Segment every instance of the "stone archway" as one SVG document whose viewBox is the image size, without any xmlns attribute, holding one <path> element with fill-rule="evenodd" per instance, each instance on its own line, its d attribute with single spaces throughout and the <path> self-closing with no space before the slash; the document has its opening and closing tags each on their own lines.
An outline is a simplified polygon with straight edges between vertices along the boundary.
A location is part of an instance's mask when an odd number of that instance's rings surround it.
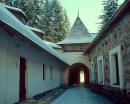
<svg viewBox="0 0 130 104">
<path fill-rule="evenodd" d="M 83 71 L 84 73 L 84 84 L 85 86 L 89 84 L 90 81 L 89 76 L 89 70 L 87 66 L 81 63 L 76 63 L 72 65 L 71 66 L 69 70 L 69 86 L 76 85 L 80 85 L 81 84 L 80 81 L 80 72 Z"/>
</svg>

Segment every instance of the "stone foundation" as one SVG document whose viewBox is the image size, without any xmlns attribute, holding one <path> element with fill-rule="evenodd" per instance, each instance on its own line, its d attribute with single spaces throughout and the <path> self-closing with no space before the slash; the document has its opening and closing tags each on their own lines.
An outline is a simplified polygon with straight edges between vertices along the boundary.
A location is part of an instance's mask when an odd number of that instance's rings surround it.
<svg viewBox="0 0 130 104">
<path fill-rule="evenodd" d="M 130 93 L 127 93 L 126 90 L 122 90 L 119 88 L 112 87 L 98 84 L 94 83 L 89 86 L 89 88 L 93 91 L 109 99 L 113 102 L 115 103 L 113 104 L 130 104 Z"/>
</svg>

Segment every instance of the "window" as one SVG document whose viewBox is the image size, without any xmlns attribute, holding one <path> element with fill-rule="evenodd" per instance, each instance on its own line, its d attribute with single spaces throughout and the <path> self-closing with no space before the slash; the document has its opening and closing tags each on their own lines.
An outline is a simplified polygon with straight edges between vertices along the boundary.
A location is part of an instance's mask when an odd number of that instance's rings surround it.
<svg viewBox="0 0 130 104">
<path fill-rule="evenodd" d="M 50 78 L 52 81 L 53 77 L 53 68 L 54 67 L 50 66 Z"/>
<path fill-rule="evenodd" d="M 45 80 L 45 65 L 43 63 L 43 80 Z"/>
<path fill-rule="evenodd" d="M 122 70 L 121 56 L 120 51 L 120 46 L 117 47 L 109 51 L 109 55 L 110 67 L 110 81 L 112 86 L 114 86 L 121 87 L 122 89 L 123 85 Z"/>
<path fill-rule="evenodd" d="M 113 79 L 115 79 L 115 83 L 112 83 L 118 85 L 120 84 L 119 79 L 119 72 L 118 59 L 118 54 L 116 53 L 114 54 L 113 54 L 112 58 L 113 56 L 113 65 L 115 72 L 114 70 L 115 74 L 115 78 Z"/>
<path fill-rule="evenodd" d="M 91 62 L 91 68 L 90 72 L 91 70 L 90 75 L 92 83 L 94 80 L 95 82 L 95 79 L 94 72 L 95 74 L 94 69 L 94 64 L 95 63 Z"/>
<path fill-rule="evenodd" d="M 76 52 L 80 52 L 84 50 L 85 46 L 84 44 L 77 44 L 71 45 L 73 44 L 65 46 L 64 47 L 64 51 L 67 52 L 71 52 L 75 51 Z"/>
<path fill-rule="evenodd" d="M 83 43 L 82 45 L 81 43 L 80 48 L 79 50 L 83 50 Z"/>
<path fill-rule="evenodd" d="M 101 57 L 98 57 L 97 61 L 98 73 L 98 82 L 100 83 L 104 83 L 104 69 L 103 60 L 103 56 L 99 56 Z"/>
</svg>

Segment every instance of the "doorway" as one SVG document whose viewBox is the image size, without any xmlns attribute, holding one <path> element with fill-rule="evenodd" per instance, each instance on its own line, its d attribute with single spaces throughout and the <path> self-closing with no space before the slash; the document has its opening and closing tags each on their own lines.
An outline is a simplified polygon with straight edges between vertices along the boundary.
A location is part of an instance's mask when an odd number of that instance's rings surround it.
<svg viewBox="0 0 130 104">
<path fill-rule="evenodd" d="M 82 69 L 80 72 L 80 84 L 82 85 L 84 82 L 84 76 L 85 78 L 84 71 Z"/>
<path fill-rule="evenodd" d="M 72 65 L 69 70 L 69 86 L 78 86 L 82 85 L 86 86 L 89 85 L 89 70 L 87 66 L 81 63 L 76 63 Z"/>
<path fill-rule="evenodd" d="M 25 86 L 26 80 L 25 81 L 26 75 L 26 60 L 24 58 L 20 57 L 20 75 L 19 88 L 19 100 L 22 101 L 20 100 L 25 100 L 26 98 L 26 84 Z"/>
</svg>

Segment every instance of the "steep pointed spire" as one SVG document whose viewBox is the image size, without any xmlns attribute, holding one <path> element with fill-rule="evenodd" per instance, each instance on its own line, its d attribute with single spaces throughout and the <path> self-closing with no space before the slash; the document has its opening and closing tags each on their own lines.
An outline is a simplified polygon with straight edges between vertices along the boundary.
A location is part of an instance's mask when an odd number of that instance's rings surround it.
<svg viewBox="0 0 130 104">
<path fill-rule="evenodd" d="M 67 37 L 62 41 L 57 44 L 71 44 L 86 43 L 90 43 L 92 40 L 90 33 L 88 31 L 88 29 L 87 29 L 82 21 L 79 16 L 79 12 L 78 11 L 78 15 L 69 33 Z"/>
<path fill-rule="evenodd" d="M 87 35 L 89 34 L 88 30 L 85 26 L 81 19 L 80 20 L 79 14 L 75 21 L 71 29 L 71 34 L 75 35 L 78 34 L 78 33 L 84 35 L 82 34 Z M 77 33 L 74 33 L 75 32 Z"/>
</svg>

